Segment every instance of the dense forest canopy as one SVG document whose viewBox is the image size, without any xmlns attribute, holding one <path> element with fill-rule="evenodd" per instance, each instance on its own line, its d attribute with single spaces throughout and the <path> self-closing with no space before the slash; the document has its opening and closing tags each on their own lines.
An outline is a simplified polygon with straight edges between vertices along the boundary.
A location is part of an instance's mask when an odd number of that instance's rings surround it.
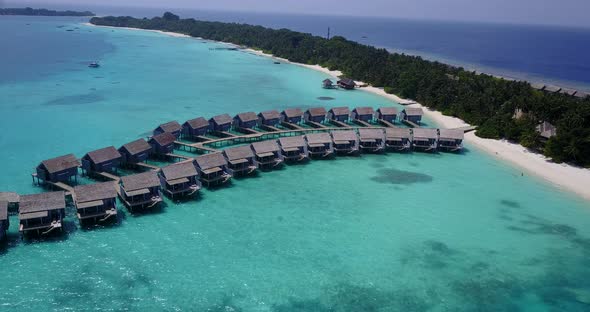
<svg viewBox="0 0 590 312">
<path fill-rule="evenodd" d="M 89 11 L 85 11 L 81 12 L 77 11 L 59 11 L 44 9 L 35 9 L 28 7 L 24 8 L 0 8 L 0 15 L 14 15 L 37 16 L 95 16 L 95 14 Z"/>
<path fill-rule="evenodd" d="M 354 42 L 338 36 L 329 39 L 284 29 L 275 30 L 259 26 L 231 23 L 200 21 L 193 19 L 180 19 L 177 15 L 167 12 L 161 17 L 138 19 L 130 17 L 96 17 L 91 19 L 91 23 L 98 25 L 171 31 L 211 40 L 228 42 L 257 49 L 296 62 L 321 65 L 334 70 L 341 70 L 346 76 L 369 83 L 377 87 L 384 87 L 387 92 L 415 100 L 429 107 L 479 126 L 477 136 L 488 138 L 506 138 L 531 148 L 541 148 L 541 138 L 535 127 L 544 121 L 557 126 L 557 135 L 549 139 L 543 147 L 544 153 L 558 162 L 566 161 L 590 167 L 590 97 L 583 99 L 560 93 L 549 93 L 532 88 L 528 82 L 510 81 L 484 74 L 480 74 L 437 62 L 428 61 L 418 57 L 395 53 Z M 517 110 L 522 112 L 520 119 L 513 118 Z"/>
</svg>

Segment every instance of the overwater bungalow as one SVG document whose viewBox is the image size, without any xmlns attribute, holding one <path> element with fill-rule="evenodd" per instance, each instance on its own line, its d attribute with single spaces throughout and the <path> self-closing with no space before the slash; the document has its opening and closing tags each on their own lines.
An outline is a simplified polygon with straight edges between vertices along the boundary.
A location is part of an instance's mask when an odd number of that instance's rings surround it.
<svg viewBox="0 0 590 312">
<path fill-rule="evenodd" d="M 36 172 L 33 177 L 39 181 L 56 183 L 61 182 L 68 183 L 73 179 L 77 181 L 78 167 L 81 165 L 79 160 L 72 154 L 62 156 L 43 161 L 36 167 Z"/>
<path fill-rule="evenodd" d="M 252 112 L 244 112 L 246 113 L 241 113 L 236 115 L 233 119 L 233 123 L 234 129 L 238 130 L 243 129 L 252 129 L 257 126 L 258 121 L 258 117 L 256 113 Z"/>
<path fill-rule="evenodd" d="M 208 121 L 202 117 L 197 117 L 199 118 L 192 119 L 185 122 L 182 126 L 182 137 L 188 139 L 193 140 L 197 140 L 200 136 L 204 136 L 208 131 L 210 126 Z"/>
<path fill-rule="evenodd" d="M 126 144 L 119 148 L 119 151 L 122 156 L 122 165 L 133 165 L 139 163 L 145 162 L 148 158 L 151 153 L 152 149 L 151 145 L 147 143 L 144 139 L 139 139 L 132 142 Z"/>
<path fill-rule="evenodd" d="M 350 117 L 350 109 L 347 107 L 334 107 L 336 108 L 331 108 L 328 112 L 328 119 L 336 121 L 345 123 L 349 121 Z"/>
<path fill-rule="evenodd" d="M 8 202 L 6 201 L 0 200 L 0 242 L 4 240 L 7 231 L 9 227 L 8 206 Z"/>
<path fill-rule="evenodd" d="M 325 132 L 320 133 L 310 133 L 305 136 L 307 143 L 309 153 L 311 157 L 328 157 L 334 155 L 334 151 L 332 139 L 329 133 Z"/>
<path fill-rule="evenodd" d="M 407 121 L 408 121 L 415 124 L 420 125 L 423 114 L 423 112 L 422 108 L 418 108 L 406 107 L 400 114 L 400 120 Z"/>
<path fill-rule="evenodd" d="M 226 132 L 230 130 L 232 125 L 233 120 L 230 115 L 226 114 L 222 114 L 211 118 L 209 120 L 209 127 L 210 131 L 219 132 Z"/>
<path fill-rule="evenodd" d="M 227 182 L 231 179 L 233 175 L 233 171 L 228 166 L 227 160 L 225 158 L 221 153 L 210 153 L 195 158 L 196 163 L 200 178 L 203 183 L 208 187 L 215 185 L 219 185 Z"/>
<path fill-rule="evenodd" d="M 334 87 L 334 82 L 330 79 L 324 79 L 322 83 L 322 87 L 325 89 L 333 89 Z"/>
<path fill-rule="evenodd" d="M 102 222 L 117 216 L 116 200 L 117 194 L 115 182 L 105 182 L 87 185 L 77 186 L 74 189 L 75 196 L 74 196 L 77 213 L 80 222 L 85 222 L 90 221 L 95 222 L 97 221 Z"/>
<path fill-rule="evenodd" d="M 386 148 L 391 150 L 398 151 L 409 151 L 411 148 L 412 137 L 411 133 L 411 129 L 407 128 L 385 128 L 386 142 Z"/>
<path fill-rule="evenodd" d="M 383 152 L 385 149 L 385 135 L 383 129 L 375 128 L 359 128 L 359 135 L 360 147 L 362 151 L 367 152 Z"/>
<path fill-rule="evenodd" d="M 120 194 L 122 202 L 132 211 L 138 209 L 151 208 L 159 204 L 162 200 L 160 190 L 161 192 L 161 185 L 156 172 L 154 170 L 141 173 L 122 177 L 120 181 Z"/>
<path fill-rule="evenodd" d="M 165 132 L 154 136 L 150 138 L 148 142 L 152 146 L 151 154 L 157 157 L 162 157 L 168 154 L 173 152 L 174 148 L 174 142 L 176 141 L 176 137 L 170 133 Z"/>
<path fill-rule="evenodd" d="M 284 157 L 286 161 L 293 162 L 298 162 L 306 160 L 309 158 L 309 152 L 308 154 L 307 144 L 304 136 L 293 136 L 289 137 L 282 137 L 278 139 L 281 150 L 281 152 Z"/>
<path fill-rule="evenodd" d="M 382 107 L 377 110 L 376 117 L 377 119 L 386 121 L 390 123 L 394 124 L 397 117 L 398 113 L 397 109 L 393 107 Z"/>
<path fill-rule="evenodd" d="M 342 88 L 347 90 L 351 90 L 355 88 L 356 86 L 356 84 L 354 80 L 349 78 L 342 78 L 337 82 L 338 86 Z"/>
<path fill-rule="evenodd" d="M 226 149 L 223 152 L 223 153 L 228 162 L 229 168 L 233 170 L 234 176 L 241 176 L 250 174 L 254 172 L 258 169 L 258 163 L 256 162 L 254 153 L 250 145 L 245 145 Z"/>
<path fill-rule="evenodd" d="M 255 159 L 258 164 L 259 168 L 266 169 L 270 169 L 278 166 L 282 164 L 285 157 L 281 154 L 280 149 L 276 141 L 272 140 L 257 142 L 252 143 L 252 148 L 255 154 Z"/>
<path fill-rule="evenodd" d="M 359 140 L 357 134 L 354 130 L 343 130 L 341 131 L 333 131 L 331 134 L 333 142 L 334 150 L 338 154 L 357 154 L 359 151 Z"/>
<path fill-rule="evenodd" d="M 280 122 L 281 117 L 280 113 L 276 110 L 272 110 L 268 111 L 262 112 L 258 114 L 259 120 L 260 125 L 273 127 L 279 124 Z"/>
<path fill-rule="evenodd" d="M 122 157 L 121 153 L 114 147 L 108 147 L 93 151 L 86 154 L 82 159 L 82 169 L 89 175 L 100 172 L 104 172 L 111 173 L 116 172 L 118 166 L 120 166 Z"/>
<path fill-rule="evenodd" d="M 38 194 L 20 196 L 19 213 L 19 220 L 20 222 L 19 231 L 24 234 L 35 233 L 39 235 L 45 235 L 51 233 L 55 230 L 62 230 L 62 224 L 65 213 L 66 204 L 65 199 L 65 194 L 62 190 L 57 192 L 49 192 Z"/>
<path fill-rule="evenodd" d="M 412 128 L 412 145 L 415 150 L 430 152 L 436 152 L 438 145 L 438 130 L 430 128 Z"/>
<path fill-rule="evenodd" d="M 374 119 L 374 109 L 371 107 L 356 107 L 352 112 L 352 119 L 357 120 L 358 120 L 369 123 L 370 122 Z"/>
<path fill-rule="evenodd" d="M 182 131 L 182 126 L 176 121 L 172 121 L 159 125 L 153 132 L 153 136 L 158 135 L 164 133 L 170 133 L 174 135 L 177 139 L 179 138 Z"/>
<path fill-rule="evenodd" d="M 197 170 L 194 163 L 191 161 L 184 161 L 163 167 L 159 173 L 162 187 L 163 185 L 163 192 L 168 196 L 173 199 L 176 197 L 185 196 L 190 196 L 198 192 L 201 188 L 201 184 Z"/>
<path fill-rule="evenodd" d="M 302 122 L 304 113 L 301 109 L 295 108 L 293 109 L 287 109 L 281 112 L 281 117 L 283 122 L 286 122 L 294 124 L 298 124 Z"/>
<path fill-rule="evenodd" d="M 464 131 L 460 129 L 439 129 L 438 147 L 440 150 L 454 152 L 462 150 L 462 143 L 464 139 Z"/>
<path fill-rule="evenodd" d="M 322 123 L 325 121 L 327 112 L 325 108 L 321 107 L 317 107 L 315 108 L 311 108 L 307 110 L 304 114 L 304 120 L 307 122 Z"/>
</svg>

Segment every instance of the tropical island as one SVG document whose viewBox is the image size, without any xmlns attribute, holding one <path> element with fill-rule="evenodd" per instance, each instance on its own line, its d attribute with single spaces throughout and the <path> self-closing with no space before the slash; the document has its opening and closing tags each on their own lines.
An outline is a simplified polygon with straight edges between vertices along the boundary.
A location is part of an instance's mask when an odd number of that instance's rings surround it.
<svg viewBox="0 0 590 312">
<path fill-rule="evenodd" d="M 46 9 L 42 8 L 40 9 L 36 9 L 29 7 L 24 8 L 0 8 L 0 15 L 10 15 L 33 16 L 78 16 L 80 17 L 93 16 L 97 15 L 92 12 L 88 11 L 73 11 L 69 10 L 65 11 L 59 11 Z"/>
<path fill-rule="evenodd" d="M 139 19 L 131 17 L 95 17 L 90 20 L 92 24 L 102 26 L 125 27 L 173 32 L 206 39 L 231 43 L 259 50 L 293 62 L 313 65 L 318 64 L 331 70 L 338 70 L 348 77 L 382 88 L 388 93 L 417 101 L 430 108 L 478 126 L 477 136 L 484 138 L 507 139 L 543 153 L 557 162 L 569 162 L 586 167 L 590 166 L 590 97 L 580 97 L 576 95 L 535 89 L 527 81 L 511 81 L 485 74 L 473 72 L 441 63 L 425 60 L 420 57 L 388 52 L 387 50 L 365 45 L 337 36 L 328 39 L 286 29 L 274 29 L 243 24 L 202 21 L 191 19 L 180 19 L 177 15 L 167 12 L 161 17 Z M 548 136 L 543 130 L 543 126 L 552 128 Z"/>
</svg>

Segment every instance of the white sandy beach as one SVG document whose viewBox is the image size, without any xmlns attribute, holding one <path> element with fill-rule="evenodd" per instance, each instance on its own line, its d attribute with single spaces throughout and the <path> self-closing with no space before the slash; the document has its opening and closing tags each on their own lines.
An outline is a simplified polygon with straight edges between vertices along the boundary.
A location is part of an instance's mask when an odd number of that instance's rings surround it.
<svg viewBox="0 0 590 312">
<path fill-rule="evenodd" d="M 503 140 L 484 139 L 477 136 L 472 132 L 465 135 L 465 140 L 468 145 L 473 146 L 511 164 L 525 172 L 536 176 L 554 185 L 560 189 L 572 192 L 590 201 L 590 170 L 566 164 L 553 163 L 543 155 L 531 152 L 522 146 Z M 456 128 L 470 125 L 460 119 L 444 115 L 437 111 L 429 109 L 418 102 L 407 106 L 423 108 L 425 116 L 432 120 L 439 126 L 445 128 Z M 318 65 L 310 65 L 291 62 L 286 59 L 280 58 L 252 49 L 244 49 L 254 54 L 275 59 L 283 62 L 301 66 L 321 72 L 336 78 L 343 74 L 339 71 L 333 71 Z M 357 89 L 369 92 L 387 98 L 397 103 L 412 102 L 392 94 L 387 94 L 383 89 L 370 86 Z M 183 34 L 153 30 L 145 30 L 177 37 L 191 37 Z M 89 23 L 85 25 L 96 26 Z M 142 30 L 134 28 L 125 29 Z M 364 85 L 362 81 L 357 84 Z M 236 46 L 230 43 L 225 44 Z"/>
</svg>

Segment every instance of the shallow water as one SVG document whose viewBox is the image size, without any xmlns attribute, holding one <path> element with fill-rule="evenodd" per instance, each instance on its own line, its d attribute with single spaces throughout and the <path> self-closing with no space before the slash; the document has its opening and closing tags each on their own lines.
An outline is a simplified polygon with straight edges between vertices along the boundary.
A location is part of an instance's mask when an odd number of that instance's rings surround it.
<svg viewBox="0 0 590 312">
<path fill-rule="evenodd" d="M 587 311 L 590 307 L 590 270 L 586 264 L 590 251 L 590 212 L 587 202 L 555 189 L 468 146 L 465 154 L 403 154 L 371 155 L 312 162 L 233 181 L 229 187 L 203 191 L 197 200 L 175 203 L 167 200 L 161 209 L 148 214 L 134 216 L 122 208 L 120 225 L 81 229 L 70 210 L 64 238 L 40 241 L 21 241 L 17 231 L 18 220 L 13 216 L 8 243 L 0 253 L 0 302 L 3 311 L 42 310 L 72 310 L 323 311 Z M 45 26 L 57 32 L 56 36 L 83 36 L 94 55 L 74 53 L 46 75 L 36 76 L 34 65 L 20 64 L 30 75 L 0 84 L 0 114 L 6 117 L 0 125 L 0 138 L 1 162 L 0 189 L 26 193 L 43 191 L 31 185 L 30 172 L 39 160 L 71 152 L 81 156 L 87 151 L 109 145 L 119 145 L 145 135 L 160 122 L 251 110 L 256 111 L 294 106 L 391 106 L 387 100 L 367 93 L 320 89 L 323 74 L 287 64 L 275 65 L 271 60 L 241 52 L 208 50 L 217 44 L 138 31 L 116 30 L 80 26 L 75 33 Z M 0 19 L 0 23 L 36 23 L 37 19 L 17 18 L 8 20 Z M 103 66 L 96 70 L 87 68 L 84 61 L 98 58 Z M 62 24 L 74 21 L 57 19 L 49 23 Z M 335 98 L 329 102 L 316 99 L 323 96 Z"/>
</svg>

